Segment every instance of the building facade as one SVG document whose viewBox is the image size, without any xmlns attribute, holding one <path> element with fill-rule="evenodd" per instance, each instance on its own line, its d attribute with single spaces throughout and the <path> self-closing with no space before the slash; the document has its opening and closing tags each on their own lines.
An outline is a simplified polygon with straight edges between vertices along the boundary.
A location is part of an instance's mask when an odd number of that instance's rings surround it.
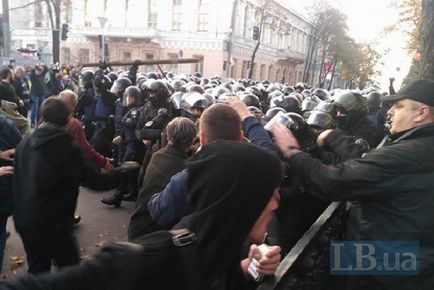
<svg viewBox="0 0 434 290">
<path fill-rule="evenodd" d="M 255 57 L 252 79 L 294 83 L 302 80 L 305 60 L 307 55 L 311 25 L 307 19 L 293 11 L 281 0 L 158 0 L 61 0 L 61 22 L 69 25 L 68 39 L 60 43 L 60 61 L 65 64 L 96 62 L 102 59 L 101 39 L 104 34 L 106 60 L 111 61 L 125 61 L 161 59 L 196 58 L 202 59 L 202 63 L 171 65 L 162 68 L 175 72 L 190 73 L 198 71 L 208 78 L 215 75 L 236 78 L 247 78 L 251 63 L 251 58 L 257 41 L 252 39 L 253 27 L 257 25 L 260 29 L 260 45 Z M 44 3 L 27 0 L 16 0 L 10 11 L 11 43 L 11 51 L 21 48 L 36 49 L 48 60 L 51 49 L 51 28 L 49 14 Z M 108 21 L 103 28 L 98 17 L 105 17 Z M 146 67 L 141 70 L 156 70 L 156 67 Z M 315 79 L 313 75 L 308 77 L 309 81 Z"/>
</svg>

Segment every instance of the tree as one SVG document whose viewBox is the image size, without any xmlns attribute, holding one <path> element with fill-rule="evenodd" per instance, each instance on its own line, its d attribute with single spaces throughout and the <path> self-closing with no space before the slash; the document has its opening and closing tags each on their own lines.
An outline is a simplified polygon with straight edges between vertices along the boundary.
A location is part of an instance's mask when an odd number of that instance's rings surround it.
<svg viewBox="0 0 434 290">
<path fill-rule="evenodd" d="M 434 0 L 422 0 L 422 12 L 421 35 L 420 58 L 421 74 L 421 78 L 429 79 L 434 80 Z"/>
<path fill-rule="evenodd" d="M 321 61 L 321 65 L 320 72 L 318 80 L 320 87 L 324 86 L 326 75 L 327 74 L 323 75 L 324 65 L 326 58 L 332 59 L 336 59 L 336 56 L 338 45 L 346 35 L 347 28 L 346 21 L 346 16 L 339 11 L 340 10 L 330 7 L 323 11 L 319 12 L 320 14 L 317 18 L 321 20 L 318 24 L 319 34 L 319 46 L 322 50 Z"/>
<path fill-rule="evenodd" d="M 408 36 L 407 48 L 414 57 L 410 70 L 404 81 L 404 84 L 416 79 L 434 79 L 434 0 L 402 0 L 398 6 L 400 10 L 400 17 L 399 22 L 394 24 L 387 28 L 386 32 L 399 31 L 404 33 Z"/>
<path fill-rule="evenodd" d="M 248 77 L 250 80 L 253 76 L 253 74 L 255 67 L 255 60 L 256 54 L 260 46 L 263 33 L 266 25 L 274 33 L 283 35 L 284 34 L 289 34 L 289 27 L 285 24 L 283 20 L 285 17 L 280 11 L 278 7 L 271 6 L 271 2 L 263 0 L 262 1 L 254 13 L 255 17 L 255 26 L 259 27 L 256 44 L 251 56 L 250 67 Z"/>
<path fill-rule="evenodd" d="M 60 10 L 61 0 L 45 0 L 50 20 L 50 22 L 52 30 L 52 45 L 53 59 L 53 63 L 57 63 L 59 62 L 60 50 Z"/>
</svg>

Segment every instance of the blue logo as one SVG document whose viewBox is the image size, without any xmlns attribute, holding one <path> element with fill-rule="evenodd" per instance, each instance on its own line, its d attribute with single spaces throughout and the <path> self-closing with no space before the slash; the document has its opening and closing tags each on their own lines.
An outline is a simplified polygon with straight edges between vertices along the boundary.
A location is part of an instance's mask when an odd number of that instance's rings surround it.
<svg viewBox="0 0 434 290">
<path fill-rule="evenodd" d="M 332 241 L 330 247 L 330 275 L 337 275 L 404 275 L 417 275 L 419 272 L 419 241 Z"/>
</svg>

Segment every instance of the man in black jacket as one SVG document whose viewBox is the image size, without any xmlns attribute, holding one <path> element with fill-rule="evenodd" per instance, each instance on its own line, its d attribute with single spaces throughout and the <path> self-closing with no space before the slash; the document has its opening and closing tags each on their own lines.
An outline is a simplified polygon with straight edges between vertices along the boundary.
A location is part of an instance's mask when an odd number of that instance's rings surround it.
<svg viewBox="0 0 434 290">
<path fill-rule="evenodd" d="M 31 124 L 33 128 L 38 123 L 39 119 L 39 108 L 42 102 L 47 96 L 47 88 L 44 77 L 47 71 L 48 73 L 48 68 L 45 66 L 37 66 L 30 72 L 31 90 Z"/>
<path fill-rule="evenodd" d="M 50 98 L 41 104 L 41 113 L 44 121 L 29 137 L 25 139 L 17 146 L 15 160 L 15 209 L 14 216 L 15 226 L 22 239 L 26 251 L 29 268 L 29 272 L 34 273 L 49 271 L 51 267 L 51 260 L 55 260 L 58 267 L 79 263 L 79 255 L 75 240 L 71 232 L 80 184 L 99 190 L 107 190 L 116 186 L 118 182 L 118 172 L 101 172 L 99 168 L 92 166 L 86 162 L 79 147 L 74 143 L 72 138 L 65 130 L 70 113 L 66 105 L 58 99 Z"/>
<path fill-rule="evenodd" d="M 359 241 L 418 241 L 420 253 L 418 276 L 352 276 L 349 280 L 349 289 L 434 289 L 434 283 L 434 136 L 434 81 L 419 80 L 405 87 L 394 96 L 388 97 L 384 100 L 396 102 L 388 112 L 392 122 L 389 141 L 357 159 L 351 159 L 336 165 L 326 165 L 299 150 L 298 142 L 288 130 L 281 126 L 275 126 L 273 132 L 277 146 L 291 167 L 293 175 L 306 187 L 309 193 L 327 200 L 348 200 L 352 201 L 347 222 L 347 239 Z"/>
</svg>

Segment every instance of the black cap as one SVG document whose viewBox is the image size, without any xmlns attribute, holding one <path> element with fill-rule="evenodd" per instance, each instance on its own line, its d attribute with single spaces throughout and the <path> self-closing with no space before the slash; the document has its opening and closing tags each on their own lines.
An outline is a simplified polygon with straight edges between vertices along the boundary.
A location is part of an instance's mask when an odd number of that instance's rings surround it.
<svg viewBox="0 0 434 290">
<path fill-rule="evenodd" d="M 390 101 L 394 102 L 403 99 L 408 99 L 416 101 L 434 107 L 434 81 L 428 80 L 419 80 L 412 82 L 401 89 L 397 94 L 389 96 L 383 97 L 383 101 L 389 102 Z"/>
</svg>

